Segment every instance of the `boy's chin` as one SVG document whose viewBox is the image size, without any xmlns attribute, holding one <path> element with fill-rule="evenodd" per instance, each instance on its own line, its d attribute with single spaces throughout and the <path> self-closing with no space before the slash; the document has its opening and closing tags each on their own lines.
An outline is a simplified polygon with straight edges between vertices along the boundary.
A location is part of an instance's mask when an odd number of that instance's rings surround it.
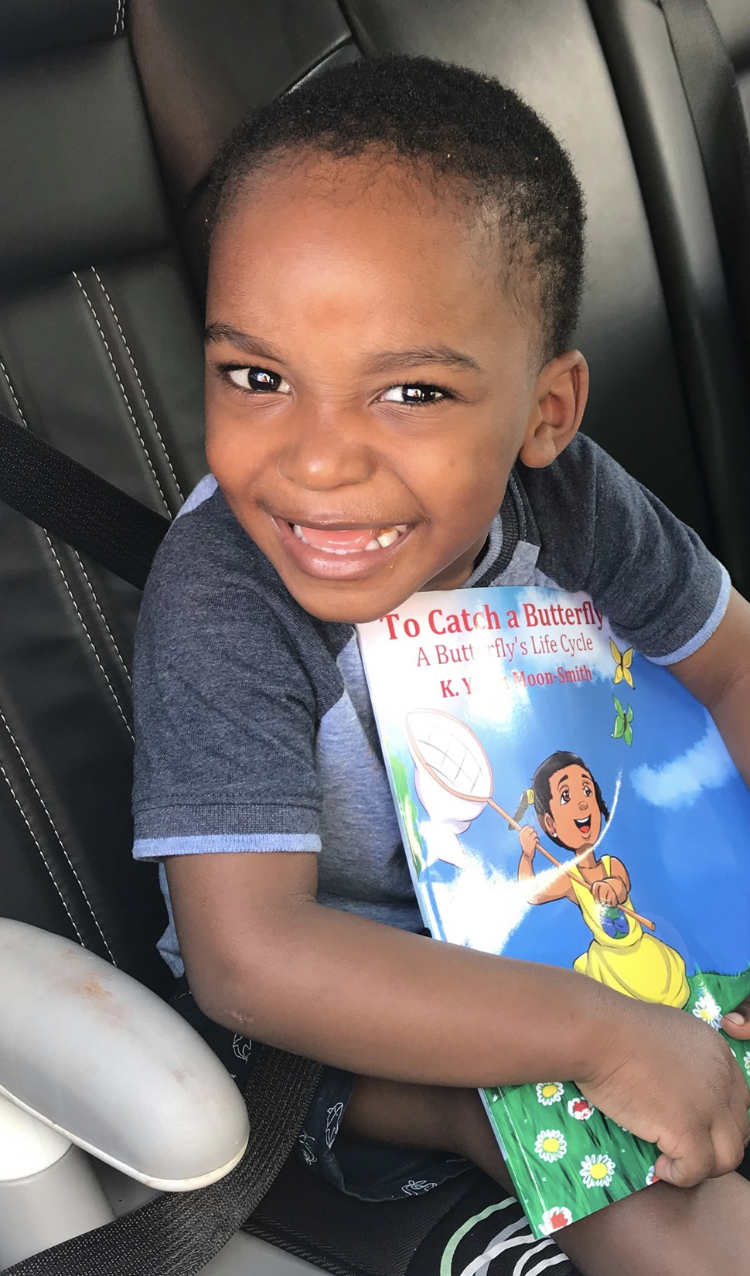
<svg viewBox="0 0 750 1276">
<path fill-rule="evenodd" d="M 357 589 L 356 585 L 339 583 L 335 585 L 316 582 L 300 586 L 298 582 L 284 581 L 290 593 L 305 611 L 319 620 L 331 623 L 362 624 L 379 619 L 401 605 L 415 590 L 410 590 L 394 595 L 393 590 L 373 591 L 371 587 Z"/>
</svg>

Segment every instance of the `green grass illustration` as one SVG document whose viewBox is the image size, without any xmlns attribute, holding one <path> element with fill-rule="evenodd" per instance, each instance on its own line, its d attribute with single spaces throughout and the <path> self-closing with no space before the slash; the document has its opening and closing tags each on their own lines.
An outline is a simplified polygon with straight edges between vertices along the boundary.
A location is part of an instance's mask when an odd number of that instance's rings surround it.
<svg viewBox="0 0 750 1276">
<path fill-rule="evenodd" d="M 500 1140 L 506 1148 L 516 1147 L 513 1175 L 519 1199 L 535 1234 L 540 1237 L 550 1230 L 549 1212 L 569 1210 L 575 1221 L 647 1185 L 659 1150 L 625 1130 L 595 1109 L 587 1119 L 578 1119 L 573 1113 L 582 1096 L 575 1084 L 549 1082 L 544 1088 L 528 1085 L 484 1091 Z M 729 1011 L 750 993 L 750 968 L 739 976 L 700 971 L 688 979 L 691 994 L 685 1009 L 708 1022 Z M 728 1041 L 750 1085 L 750 1043 Z M 590 1169 L 586 1177 L 581 1172 L 586 1163 Z M 545 1161 L 544 1154 L 558 1158 Z"/>
<path fill-rule="evenodd" d="M 417 877 L 421 873 L 425 865 L 422 849 L 422 844 L 418 828 L 418 812 L 410 793 L 409 783 L 405 766 L 399 757 L 393 753 L 389 753 L 389 762 L 391 770 L 393 787 L 397 796 L 399 808 L 407 836 L 408 848 L 413 860 Z"/>
</svg>

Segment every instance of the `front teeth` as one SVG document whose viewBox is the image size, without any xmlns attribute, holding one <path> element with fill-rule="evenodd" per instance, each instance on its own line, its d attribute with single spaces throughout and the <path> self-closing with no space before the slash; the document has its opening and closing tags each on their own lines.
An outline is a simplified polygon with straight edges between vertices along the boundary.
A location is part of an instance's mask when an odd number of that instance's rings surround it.
<svg viewBox="0 0 750 1276">
<path fill-rule="evenodd" d="M 407 525 L 395 525 L 383 530 L 377 537 L 372 539 L 365 547 L 366 552 L 381 548 L 386 548 L 392 544 L 406 531 Z M 310 544 L 302 530 L 301 525 L 293 524 L 292 528 L 294 536 L 306 544 Z M 324 552 L 343 555 L 353 552 L 345 549 L 325 549 Z"/>
</svg>

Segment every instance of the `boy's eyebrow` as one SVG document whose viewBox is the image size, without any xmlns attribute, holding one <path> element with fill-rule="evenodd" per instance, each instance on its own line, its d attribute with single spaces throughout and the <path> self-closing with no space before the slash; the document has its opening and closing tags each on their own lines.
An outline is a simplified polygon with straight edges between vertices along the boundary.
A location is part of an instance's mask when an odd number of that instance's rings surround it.
<svg viewBox="0 0 750 1276">
<path fill-rule="evenodd" d="M 474 371 L 482 371 L 479 363 L 472 357 L 441 343 L 431 347 L 422 347 L 397 351 L 384 352 L 367 361 L 366 370 L 371 373 L 379 373 L 386 372 L 393 367 L 428 364 L 438 364 L 450 367 L 467 368 Z"/>
<path fill-rule="evenodd" d="M 557 784 L 558 791 L 562 784 L 570 778 L 566 774 L 561 777 Z"/>
<path fill-rule="evenodd" d="M 396 367 L 431 364 L 481 371 L 479 363 L 470 356 L 443 344 L 430 347 L 422 347 L 398 351 L 382 352 L 366 362 L 365 369 L 368 373 L 382 373 Z M 228 324 L 216 322 L 206 326 L 204 337 L 205 343 L 227 341 L 250 356 L 270 358 L 278 362 L 282 361 L 282 355 L 265 341 L 241 331 Z"/>
<path fill-rule="evenodd" d="M 225 323 L 216 322 L 207 326 L 204 333 L 204 344 L 215 342 L 227 341 L 250 356 L 270 358 L 278 362 L 282 362 L 282 356 L 270 345 L 261 339 L 245 333 Z"/>
</svg>

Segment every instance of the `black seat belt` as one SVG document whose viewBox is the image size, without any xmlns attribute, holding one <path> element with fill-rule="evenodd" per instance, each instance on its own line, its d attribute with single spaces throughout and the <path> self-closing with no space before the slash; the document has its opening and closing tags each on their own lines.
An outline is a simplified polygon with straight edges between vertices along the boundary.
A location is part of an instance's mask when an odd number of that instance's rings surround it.
<svg viewBox="0 0 750 1276">
<path fill-rule="evenodd" d="M 139 588 L 143 589 L 154 555 L 170 524 L 169 520 L 120 490 L 4 414 L 0 412 L 0 500 L 79 551 Z"/>
<path fill-rule="evenodd" d="M 705 0 L 658 0 L 666 22 L 670 40 L 697 137 L 730 294 L 744 332 L 745 349 L 750 357 L 750 136 L 733 66 L 715 21 Z"/>
</svg>

